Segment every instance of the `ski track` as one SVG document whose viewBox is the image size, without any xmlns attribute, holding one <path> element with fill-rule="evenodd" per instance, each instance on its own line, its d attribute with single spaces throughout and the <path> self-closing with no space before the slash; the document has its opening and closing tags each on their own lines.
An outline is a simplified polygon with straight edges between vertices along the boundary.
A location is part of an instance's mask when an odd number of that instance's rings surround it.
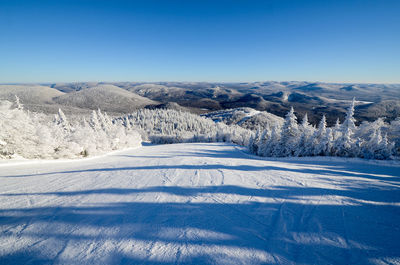
<svg viewBox="0 0 400 265">
<path fill-rule="evenodd" d="M 0 170 L 0 264 L 374 264 L 400 264 L 400 165 L 371 163 L 351 159 L 338 161 L 326 159 L 265 160 L 248 155 L 237 146 L 220 143 L 195 144 L 149 145 L 138 149 L 115 152 L 106 156 L 81 161 L 3 165 Z"/>
</svg>

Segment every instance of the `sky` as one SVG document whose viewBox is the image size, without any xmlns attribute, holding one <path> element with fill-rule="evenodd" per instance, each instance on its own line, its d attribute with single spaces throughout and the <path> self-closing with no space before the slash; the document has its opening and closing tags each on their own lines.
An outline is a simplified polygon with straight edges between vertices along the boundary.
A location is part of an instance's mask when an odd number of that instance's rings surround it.
<svg viewBox="0 0 400 265">
<path fill-rule="evenodd" d="M 192 0 L 181 1 L 153 0 L 134 1 L 70 0 L 32 1 L 0 0 L 0 83 L 106 81 L 201 81 L 218 82 L 285 81 L 359 82 L 364 83 L 400 83 L 400 0 L 271 0 L 258 1 Z"/>
</svg>

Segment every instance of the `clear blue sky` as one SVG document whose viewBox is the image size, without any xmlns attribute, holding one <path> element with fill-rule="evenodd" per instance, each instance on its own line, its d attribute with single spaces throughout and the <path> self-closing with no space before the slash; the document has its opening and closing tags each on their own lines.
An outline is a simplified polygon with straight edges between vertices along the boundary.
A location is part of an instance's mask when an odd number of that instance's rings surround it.
<svg viewBox="0 0 400 265">
<path fill-rule="evenodd" d="M 98 0 L 86 1 L 62 0 L 40 1 L 0 0 L 0 82 L 148 81 L 225 81 L 302 80 L 317 81 L 400 83 L 400 0 L 306 0 L 224 1 L 214 0 L 156 1 L 148 0 L 138 1 Z"/>
</svg>

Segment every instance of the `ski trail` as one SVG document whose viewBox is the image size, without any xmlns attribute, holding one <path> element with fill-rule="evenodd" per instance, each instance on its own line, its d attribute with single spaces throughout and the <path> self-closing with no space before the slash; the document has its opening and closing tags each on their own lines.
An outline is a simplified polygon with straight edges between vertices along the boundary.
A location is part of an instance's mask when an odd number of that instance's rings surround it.
<svg viewBox="0 0 400 265">
<path fill-rule="evenodd" d="M 149 146 L 86 161 L 34 165 L 2 166 L 0 176 L 0 264 L 50 263 L 55 264 L 229 264 L 341 264 L 350 263 L 375 264 L 400 261 L 397 243 L 400 238 L 400 222 L 399 171 L 393 166 L 375 164 L 371 166 L 337 161 L 314 162 L 268 160 L 254 158 L 231 144 L 213 143 Z"/>
</svg>

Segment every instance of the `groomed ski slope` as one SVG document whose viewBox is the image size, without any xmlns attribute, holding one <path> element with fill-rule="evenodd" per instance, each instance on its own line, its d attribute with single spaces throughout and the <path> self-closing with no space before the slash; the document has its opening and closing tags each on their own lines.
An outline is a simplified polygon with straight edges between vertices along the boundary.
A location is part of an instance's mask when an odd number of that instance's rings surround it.
<svg viewBox="0 0 400 265">
<path fill-rule="evenodd" d="M 0 165 L 0 264 L 240 264 L 400 264 L 400 168 L 394 164 L 369 162 L 353 159 L 320 159 L 316 158 L 263 160 L 249 155 L 234 145 L 218 143 L 197 144 L 151 145 L 136 149 L 123 151 L 92 159 L 69 162 L 30 162 L 17 165 Z"/>
</svg>

